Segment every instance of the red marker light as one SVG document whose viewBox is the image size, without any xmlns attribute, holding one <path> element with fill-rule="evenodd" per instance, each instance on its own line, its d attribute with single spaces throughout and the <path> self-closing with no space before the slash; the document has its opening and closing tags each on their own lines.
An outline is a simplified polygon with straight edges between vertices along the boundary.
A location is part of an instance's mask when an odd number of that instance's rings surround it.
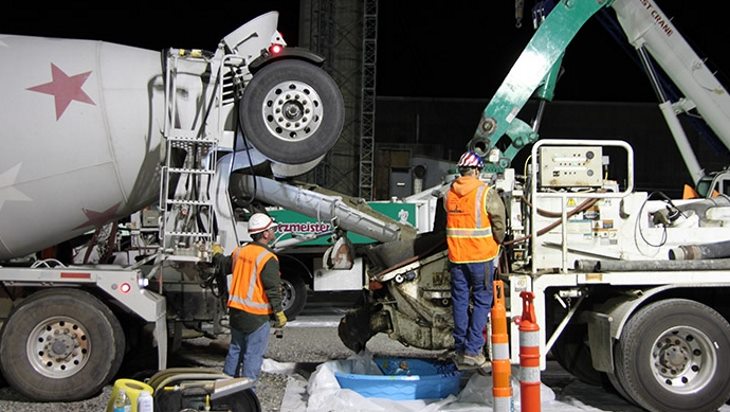
<svg viewBox="0 0 730 412">
<path fill-rule="evenodd" d="M 61 272 L 59 276 L 63 279 L 91 279 L 91 275 L 90 273 L 80 272 Z"/>
<path fill-rule="evenodd" d="M 272 55 L 276 55 L 280 53 L 283 49 L 284 48 L 280 45 L 278 44 L 274 44 L 269 47 L 269 51 Z"/>
<path fill-rule="evenodd" d="M 131 286 L 130 284 L 125 282 L 120 285 L 119 289 L 122 293 L 126 294 L 130 292 L 131 290 Z"/>
</svg>

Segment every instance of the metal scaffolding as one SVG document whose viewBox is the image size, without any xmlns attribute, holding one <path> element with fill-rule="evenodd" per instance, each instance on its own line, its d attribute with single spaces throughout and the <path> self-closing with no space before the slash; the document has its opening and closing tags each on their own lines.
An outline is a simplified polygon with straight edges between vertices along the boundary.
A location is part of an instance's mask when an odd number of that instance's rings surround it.
<svg viewBox="0 0 730 412">
<path fill-rule="evenodd" d="M 378 0 L 364 0 L 363 19 L 362 63 L 360 125 L 360 154 L 359 177 L 359 196 L 367 200 L 373 200 L 373 174 L 375 122 L 376 90 L 377 37 L 377 29 L 378 23 L 377 16 Z"/>
<path fill-rule="evenodd" d="M 300 6 L 300 46 L 309 48 L 327 59 L 324 68 L 333 78 L 341 89 L 345 103 L 346 119 L 341 137 L 323 160 L 305 179 L 319 185 L 345 194 L 360 196 L 369 200 L 373 193 L 374 126 L 375 118 L 375 86 L 377 39 L 377 0 L 304 0 Z"/>
</svg>

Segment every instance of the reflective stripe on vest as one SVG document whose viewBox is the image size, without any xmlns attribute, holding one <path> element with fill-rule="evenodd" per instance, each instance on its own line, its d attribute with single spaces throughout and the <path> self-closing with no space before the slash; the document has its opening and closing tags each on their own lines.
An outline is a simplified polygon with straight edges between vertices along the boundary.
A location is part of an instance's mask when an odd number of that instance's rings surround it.
<svg viewBox="0 0 730 412">
<path fill-rule="evenodd" d="M 447 228 L 447 236 L 456 237 L 492 237 L 492 232 L 491 227 L 481 229 L 467 229 L 459 228 L 461 229 L 453 228 Z"/>
<path fill-rule="evenodd" d="M 491 226 L 486 209 L 486 197 L 490 189 L 486 184 L 481 184 L 474 190 L 464 196 L 460 196 L 451 190 L 447 194 L 445 205 L 447 216 L 446 234 L 450 261 L 456 263 L 469 263 L 489 261 L 496 257 L 500 246 L 493 239 Z"/>
<path fill-rule="evenodd" d="M 264 290 L 260 275 L 265 265 L 271 258 L 277 259 L 273 253 L 266 249 L 259 251 L 254 247 L 244 246 L 246 247 L 236 249 L 233 254 L 233 278 L 228 303 L 228 307 L 239 309 L 252 314 L 262 315 L 271 314 L 272 309 Z M 243 252 L 243 257 L 238 255 Z"/>
</svg>

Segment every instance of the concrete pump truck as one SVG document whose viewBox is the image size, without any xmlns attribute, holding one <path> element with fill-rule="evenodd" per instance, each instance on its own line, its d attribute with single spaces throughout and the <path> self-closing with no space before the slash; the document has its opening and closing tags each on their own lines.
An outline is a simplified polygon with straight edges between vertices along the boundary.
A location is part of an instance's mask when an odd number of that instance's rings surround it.
<svg viewBox="0 0 730 412">
<path fill-rule="evenodd" d="M 539 20 L 539 27 L 482 113 L 475 135 L 466 145 L 490 162 L 481 175 L 501 192 L 508 209 L 509 235 L 503 246 L 498 276 L 506 281 L 510 315 L 520 315 L 520 291 L 532 291 L 539 325 L 542 368 L 548 351 L 572 374 L 591 383 L 609 385 L 628 400 L 651 411 L 714 411 L 730 398 L 730 308 L 727 297 L 730 293 L 730 202 L 726 172 L 704 174 L 680 121 L 684 114 L 702 118 L 725 146 L 730 148 L 730 95 L 653 0 L 563 0 Z M 634 190 L 633 147 L 622 141 L 564 139 L 540 141 L 537 126 L 517 117 L 531 96 L 551 99 L 563 54 L 586 21 L 603 9 L 614 13 L 628 41 L 635 48 L 659 99 L 659 108 L 702 197 L 685 200 Z M 365 306 L 348 314 L 340 323 L 340 336 L 349 347 L 358 351 L 373 334 L 383 332 L 407 345 L 429 349 L 448 349 L 454 343 L 451 336 L 450 279 L 442 233 L 432 243 L 422 236 L 398 253 L 392 251 L 403 242 L 392 242 L 390 255 L 370 272 L 370 291 Z M 520 150 L 531 150 L 524 174 L 509 167 Z M 511 324 L 511 363 L 519 363 L 518 326 Z M 679 98 L 671 98 L 657 65 L 680 91 Z"/>
</svg>

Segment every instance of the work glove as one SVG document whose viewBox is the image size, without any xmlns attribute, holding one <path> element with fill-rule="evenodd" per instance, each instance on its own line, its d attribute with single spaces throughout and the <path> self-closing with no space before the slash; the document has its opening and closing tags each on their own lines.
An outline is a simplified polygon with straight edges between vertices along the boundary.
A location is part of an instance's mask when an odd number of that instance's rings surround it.
<svg viewBox="0 0 730 412">
<path fill-rule="evenodd" d="M 216 243 L 214 243 L 211 248 L 211 250 L 212 256 L 225 253 L 224 252 L 224 250 L 220 244 Z"/>
<path fill-rule="evenodd" d="M 287 321 L 287 318 L 284 312 L 285 311 L 279 311 L 274 314 L 275 320 L 275 322 L 273 326 L 278 329 L 282 328 L 286 325 Z"/>
</svg>

